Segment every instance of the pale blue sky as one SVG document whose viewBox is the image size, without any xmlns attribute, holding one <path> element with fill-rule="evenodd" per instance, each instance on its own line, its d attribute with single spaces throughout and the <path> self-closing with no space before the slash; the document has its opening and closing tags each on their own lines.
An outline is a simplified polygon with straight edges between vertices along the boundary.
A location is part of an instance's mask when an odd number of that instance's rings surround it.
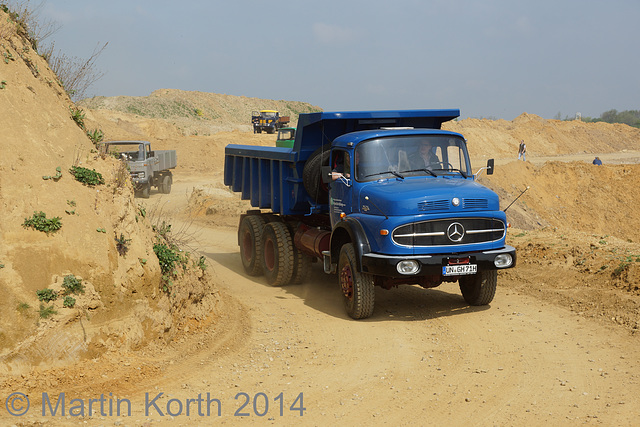
<svg viewBox="0 0 640 427">
<path fill-rule="evenodd" d="M 270 1 L 248 0 L 217 1 L 113 0 L 46 0 L 40 16 L 55 20 L 62 28 L 47 41 L 69 56 L 88 58 L 99 43 L 110 43 L 97 62 L 97 68 L 106 75 L 89 89 L 86 95 L 119 95 L 146 96 L 156 89 L 167 88 L 309 102 L 328 111 L 347 110 L 437 108 L 460 108 L 463 117 L 486 117 L 512 119 L 525 111 L 550 119 L 560 112 L 563 117 L 581 113 L 595 118 L 608 109 L 640 109 L 640 0 L 541 0 L 535 1 L 405 0 L 385 1 L 376 0 Z"/>
</svg>

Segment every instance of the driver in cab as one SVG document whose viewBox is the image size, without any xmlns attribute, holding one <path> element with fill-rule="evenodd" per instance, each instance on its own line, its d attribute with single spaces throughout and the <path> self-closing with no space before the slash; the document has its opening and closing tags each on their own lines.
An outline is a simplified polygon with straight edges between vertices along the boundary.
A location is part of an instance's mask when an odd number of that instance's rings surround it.
<svg viewBox="0 0 640 427">
<path fill-rule="evenodd" d="M 425 168 L 429 169 L 434 168 L 440 168 L 440 161 L 435 151 L 436 148 L 426 141 L 422 141 L 419 145 L 419 149 L 417 154 L 410 157 L 410 162 L 412 169 L 421 169 Z"/>
</svg>

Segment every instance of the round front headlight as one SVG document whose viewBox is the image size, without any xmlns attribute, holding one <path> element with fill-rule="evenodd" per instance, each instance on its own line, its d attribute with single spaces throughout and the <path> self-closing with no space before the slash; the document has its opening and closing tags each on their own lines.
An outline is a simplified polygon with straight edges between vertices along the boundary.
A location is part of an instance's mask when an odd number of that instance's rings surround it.
<svg viewBox="0 0 640 427">
<path fill-rule="evenodd" d="M 513 261 L 512 256 L 509 254 L 501 254 L 496 256 L 494 260 L 494 265 L 498 268 L 506 268 L 512 265 Z"/>
<path fill-rule="evenodd" d="M 401 274 L 405 275 L 409 275 L 416 274 L 420 269 L 420 265 L 417 261 L 413 260 L 402 260 L 397 265 L 397 271 Z"/>
</svg>

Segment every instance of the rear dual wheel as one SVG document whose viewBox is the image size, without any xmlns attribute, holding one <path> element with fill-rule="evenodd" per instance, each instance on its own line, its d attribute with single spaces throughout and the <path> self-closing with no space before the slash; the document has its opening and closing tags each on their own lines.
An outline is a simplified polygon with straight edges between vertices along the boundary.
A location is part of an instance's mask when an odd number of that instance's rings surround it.
<svg viewBox="0 0 640 427">
<path fill-rule="evenodd" d="M 261 275 L 263 271 L 262 266 L 262 235 L 265 224 L 264 218 L 259 215 L 245 215 L 239 224 L 238 239 L 240 247 L 240 253 L 243 266 L 247 274 L 251 276 L 257 276 Z"/>
<path fill-rule="evenodd" d="M 273 286 L 282 286 L 290 283 L 292 279 L 295 265 L 295 254 L 291 234 L 285 223 L 279 222 L 269 222 L 264 228 L 262 236 L 262 268 L 268 283 Z"/>
<path fill-rule="evenodd" d="M 312 257 L 300 251 L 293 243 L 292 232 L 286 223 L 277 220 L 266 215 L 247 215 L 240 221 L 238 236 L 241 258 L 246 273 L 252 276 L 259 276 L 264 274 L 269 284 L 273 286 L 281 286 L 289 284 L 302 284 L 310 268 L 312 261 Z"/>
</svg>

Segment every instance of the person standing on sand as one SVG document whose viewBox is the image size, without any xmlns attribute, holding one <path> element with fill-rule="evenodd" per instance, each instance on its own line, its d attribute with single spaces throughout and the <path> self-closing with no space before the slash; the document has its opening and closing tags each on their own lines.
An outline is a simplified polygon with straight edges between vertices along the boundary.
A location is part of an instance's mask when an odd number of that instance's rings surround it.
<svg viewBox="0 0 640 427">
<path fill-rule="evenodd" d="M 519 147 L 518 155 L 518 159 L 519 161 L 522 156 L 522 160 L 525 161 L 526 161 L 526 145 L 524 142 L 524 140 L 521 140 Z"/>
<path fill-rule="evenodd" d="M 595 157 L 595 158 L 592 163 L 595 165 L 602 165 L 602 161 L 598 158 L 600 157 Z"/>
</svg>

